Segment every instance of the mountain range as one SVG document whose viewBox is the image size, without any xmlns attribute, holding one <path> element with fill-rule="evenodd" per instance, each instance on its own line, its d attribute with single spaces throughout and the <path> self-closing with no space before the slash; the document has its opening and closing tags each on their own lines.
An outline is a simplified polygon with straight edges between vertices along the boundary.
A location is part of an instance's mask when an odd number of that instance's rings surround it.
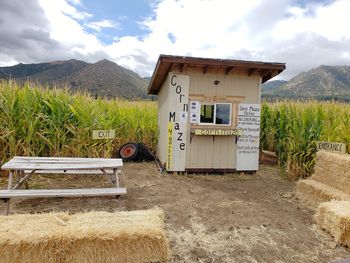
<svg viewBox="0 0 350 263">
<path fill-rule="evenodd" d="M 55 85 L 59 87 L 67 87 L 74 91 L 86 92 L 96 97 L 136 99 L 148 99 L 152 98 L 147 94 L 147 87 L 150 80 L 150 77 L 143 78 L 134 72 L 105 59 L 94 63 L 88 63 L 81 61 L 72 59 L 67 61 L 57 61 L 45 63 L 33 64 L 20 64 L 8 67 L 0 67 L 0 79 L 13 79 L 20 82 L 31 80 L 49 86 Z M 273 100 L 282 98 L 295 99 L 320 99 L 325 100 L 330 99 L 350 101 L 350 66 L 331 66 L 323 65 L 305 72 L 299 74 L 288 81 L 280 80 L 276 80 L 267 82 L 262 85 L 262 97 L 268 100 Z"/>
<path fill-rule="evenodd" d="M 350 66 L 329 66 L 323 65 L 316 68 L 314 68 L 306 72 L 302 72 L 288 81 L 283 81 L 277 80 L 264 83 L 262 89 L 262 96 L 269 99 L 273 98 L 274 99 L 278 98 L 307 99 L 330 100 L 330 99 L 346 101 L 350 101 Z"/>
<path fill-rule="evenodd" d="M 8 67 L 0 67 L 0 79 L 13 79 L 20 82 L 29 80 L 41 83 L 41 84 L 50 86 L 55 85 L 59 87 L 67 87 L 74 91 L 86 92 L 91 94 L 92 96 L 110 98 L 120 97 L 128 99 L 144 99 L 149 98 L 147 91 L 148 81 L 132 71 L 124 68 L 111 61 L 105 59 L 92 64 L 77 60 L 72 59 L 67 61 L 57 61 L 45 63 L 33 64 L 20 64 Z"/>
</svg>

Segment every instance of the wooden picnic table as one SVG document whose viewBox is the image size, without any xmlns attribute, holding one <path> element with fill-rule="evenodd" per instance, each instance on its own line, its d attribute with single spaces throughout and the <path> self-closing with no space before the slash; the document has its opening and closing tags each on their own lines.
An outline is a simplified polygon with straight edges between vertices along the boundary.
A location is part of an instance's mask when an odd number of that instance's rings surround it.
<svg viewBox="0 0 350 263">
<path fill-rule="evenodd" d="M 0 199 L 7 203 L 6 214 L 9 212 L 9 202 L 10 198 L 21 197 L 68 197 L 91 196 L 105 196 L 110 195 L 118 197 L 122 195 L 126 194 L 126 188 L 119 188 L 119 177 L 123 163 L 121 159 L 93 158 L 71 158 L 67 157 L 63 158 L 59 157 L 22 157 L 16 156 L 2 166 L 1 169 L 9 171 L 8 176 L 8 185 L 7 190 L 0 190 Z M 109 176 L 113 187 L 109 188 L 90 188 L 84 189 L 80 188 L 76 189 L 27 189 L 29 190 L 18 189 L 22 184 L 26 183 L 29 178 L 35 174 L 60 174 L 77 175 L 81 174 L 104 175 Z M 14 182 L 14 176 L 16 173 L 16 181 Z"/>
</svg>

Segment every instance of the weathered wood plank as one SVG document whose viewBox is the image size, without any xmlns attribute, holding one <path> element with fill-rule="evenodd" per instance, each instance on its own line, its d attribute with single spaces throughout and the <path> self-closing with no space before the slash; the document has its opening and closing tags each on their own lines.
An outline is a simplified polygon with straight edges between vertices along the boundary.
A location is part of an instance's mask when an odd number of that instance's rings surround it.
<svg viewBox="0 0 350 263">
<path fill-rule="evenodd" d="M 60 169 L 59 165 L 65 166 L 69 166 L 66 168 L 70 169 L 74 168 L 74 165 L 76 165 L 77 169 L 81 169 L 82 165 L 91 165 L 88 167 L 90 170 L 92 165 L 96 165 L 96 169 L 107 168 L 113 168 L 122 167 L 123 163 L 121 159 L 84 158 L 68 158 L 46 157 L 15 157 L 1 167 L 4 170 L 12 170 L 10 169 L 16 170 L 18 166 L 22 170 L 21 168 L 26 166 L 31 168 L 27 169 L 32 169 L 37 167 L 42 169 L 46 166 L 43 165 L 48 165 L 49 167 L 56 167 L 56 169 Z M 49 168 L 47 169 L 53 169 Z"/>
<path fill-rule="evenodd" d="M 48 161 L 52 160 L 57 161 L 64 161 L 62 162 L 69 161 L 73 161 L 71 162 L 80 161 L 84 161 L 88 162 L 93 161 L 121 161 L 121 159 L 117 158 L 88 158 L 68 157 L 34 157 L 20 156 L 16 156 L 11 159 L 11 160 L 16 161 Z"/>
<path fill-rule="evenodd" d="M 75 164 L 63 163 L 15 163 L 7 162 L 9 163 L 4 164 L 1 169 L 4 170 L 76 170 L 80 169 L 85 170 L 104 169 L 107 169 L 120 168 L 122 165 L 114 163 L 77 163 Z"/>
<path fill-rule="evenodd" d="M 127 193 L 126 188 L 91 188 L 87 189 L 46 189 L 24 190 L 0 190 L 0 199 L 15 198 L 20 198 L 25 197 L 29 198 L 42 197 L 68 197 L 91 196 L 107 196 L 124 195 Z"/>
<path fill-rule="evenodd" d="M 33 170 L 24 170 L 25 174 L 31 173 L 32 172 L 34 174 L 59 174 L 78 175 L 103 175 L 104 173 L 100 170 L 64 170 L 60 169 L 62 170 L 37 170 L 33 172 L 31 171 Z M 111 169 L 107 169 L 105 170 L 106 174 L 113 174 L 113 170 Z"/>
</svg>

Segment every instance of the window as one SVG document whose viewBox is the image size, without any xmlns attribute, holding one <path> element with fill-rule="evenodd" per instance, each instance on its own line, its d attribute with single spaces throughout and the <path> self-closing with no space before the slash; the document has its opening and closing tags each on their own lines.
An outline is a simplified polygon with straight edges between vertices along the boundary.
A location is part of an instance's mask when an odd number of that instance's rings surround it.
<svg viewBox="0 0 350 263">
<path fill-rule="evenodd" d="M 206 123 L 213 124 L 214 122 L 214 106 L 216 105 L 211 105 L 203 104 L 201 106 L 200 123 Z"/>
<path fill-rule="evenodd" d="M 225 125 L 231 125 L 231 110 L 232 104 L 230 103 L 201 103 L 200 110 L 200 124 L 206 124 Z"/>
<path fill-rule="evenodd" d="M 216 104 L 215 124 L 221 124 L 230 125 L 231 123 L 231 104 L 225 103 L 227 104 Z"/>
</svg>

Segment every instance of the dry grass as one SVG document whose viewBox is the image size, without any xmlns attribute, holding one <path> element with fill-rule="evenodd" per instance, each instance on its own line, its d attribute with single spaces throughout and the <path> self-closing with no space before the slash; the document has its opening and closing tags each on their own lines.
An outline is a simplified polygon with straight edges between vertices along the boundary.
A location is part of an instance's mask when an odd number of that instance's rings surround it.
<svg viewBox="0 0 350 263">
<path fill-rule="evenodd" d="M 342 245 L 350 247 L 350 201 L 334 201 L 332 202 L 327 202 L 323 203 L 319 206 L 315 215 L 315 220 L 318 226 L 331 234 L 335 239 L 336 243 Z"/>
<path fill-rule="evenodd" d="M 107 262 L 155 262 L 168 260 L 170 256 L 170 248 L 164 232 L 164 212 L 158 209 L 138 211 L 110 213 L 104 212 L 93 212 L 70 215 L 66 213 L 38 214 L 22 214 L 0 217 L 0 254 L 1 262 L 5 263 L 26 262 L 65 263 L 84 262 L 88 263 Z"/>
<path fill-rule="evenodd" d="M 333 200 L 350 200 L 350 196 L 339 190 L 333 187 L 328 185 L 311 179 L 305 180 L 299 180 L 297 183 L 297 197 L 306 205 L 312 208 L 316 208 L 321 202 L 325 202 Z"/>
<path fill-rule="evenodd" d="M 309 248 L 307 243 L 302 242 L 295 244 L 290 238 L 286 232 L 281 229 L 264 225 L 241 228 L 233 227 L 229 230 L 221 231 L 214 229 L 208 229 L 201 221 L 201 217 L 193 216 L 191 220 L 191 228 L 169 228 L 169 237 L 171 241 L 174 256 L 170 262 L 182 263 L 193 262 L 207 263 L 211 262 L 234 263 L 246 262 L 248 263 L 273 262 L 280 263 L 291 262 L 295 263 L 316 262 L 324 262 L 319 260 L 320 256 L 333 258 L 335 244 L 331 241 L 327 234 L 313 226 L 312 228 L 320 242 L 311 249 Z"/>
</svg>

